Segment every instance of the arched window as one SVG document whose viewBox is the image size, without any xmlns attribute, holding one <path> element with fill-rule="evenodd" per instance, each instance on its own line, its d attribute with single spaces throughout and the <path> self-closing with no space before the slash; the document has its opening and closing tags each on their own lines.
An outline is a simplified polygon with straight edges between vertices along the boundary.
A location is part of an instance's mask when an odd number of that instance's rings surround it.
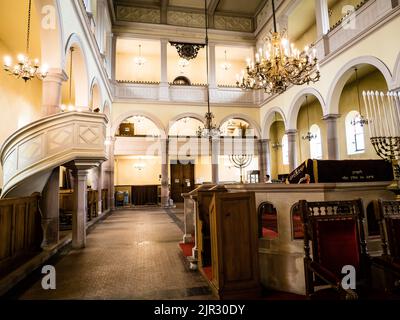
<svg viewBox="0 0 400 320">
<path fill-rule="evenodd" d="M 350 155 L 359 153 L 363 153 L 365 150 L 364 133 L 364 129 L 362 125 L 360 125 L 360 115 L 358 111 L 352 111 L 347 114 L 345 121 L 346 133 L 347 149 L 347 153 Z"/>
<path fill-rule="evenodd" d="M 277 211 L 273 204 L 268 202 L 264 202 L 260 204 L 258 209 L 259 225 L 259 237 L 261 238 L 274 239 L 278 237 L 278 230 Z"/>
<path fill-rule="evenodd" d="M 321 132 L 319 126 L 315 124 L 313 124 L 310 128 L 310 132 L 317 137 L 313 139 L 310 142 L 310 155 L 311 159 L 322 159 L 322 149 Z"/>
<path fill-rule="evenodd" d="M 288 136 L 285 134 L 282 138 L 282 157 L 283 165 L 289 165 L 289 157 L 288 140 Z"/>
<path fill-rule="evenodd" d="M 191 84 L 191 82 L 187 77 L 183 76 L 180 76 L 176 77 L 173 81 L 173 85 L 186 85 L 190 86 Z"/>
</svg>

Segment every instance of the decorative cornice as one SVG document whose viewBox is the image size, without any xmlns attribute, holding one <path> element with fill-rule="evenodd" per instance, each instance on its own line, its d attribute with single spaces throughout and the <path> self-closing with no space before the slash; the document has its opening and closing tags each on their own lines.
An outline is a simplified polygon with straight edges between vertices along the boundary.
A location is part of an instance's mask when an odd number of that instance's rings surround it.
<svg viewBox="0 0 400 320">
<path fill-rule="evenodd" d="M 161 24 L 161 9 L 156 7 L 157 8 L 142 7 L 138 6 L 116 5 L 116 20 L 119 21 L 140 22 L 142 23 Z M 201 28 L 205 28 L 205 17 L 202 10 L 192 10 L 176 7 L 169 7 L 166 13 L 168 25 L 172 25 L 186 27 Z M 221 30 L 238 31 L 252 33 L 254 28 L 253 18 L 245 15 L 223 13 L 219 13 L 213 16 L 213 28 Z"/>
</svg>

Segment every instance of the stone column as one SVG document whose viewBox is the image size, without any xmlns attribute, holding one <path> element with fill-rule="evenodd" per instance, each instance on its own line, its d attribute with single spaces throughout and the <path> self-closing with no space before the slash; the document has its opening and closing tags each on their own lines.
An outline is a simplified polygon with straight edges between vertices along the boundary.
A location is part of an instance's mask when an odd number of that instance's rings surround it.
<svg viewBox="0 0 400 320">
<path fill-rule="evenodd" d="M 259 139 L 258 147 L 259 161 L 260 178 L 260 182 L 263 182 L 266 175 L 271 173 L 270 172 L 270 160 L 269 139 Z"/>
<path fill-rule="evenodd" d="M 216 48 L 215 43 L 210 43 L 208 44 L 209 56 L 209 83 L 210 89 L 215 89 L 217 88 L 216 75 Z"/>
<path fill-rule="evenodd" d="M 194 222 L 195 220 L 195 207 L 196 203 L 195 202 L 188 193 L 184 194 L 183 193 L 184 203 L 184 229 L 183 242 L 186 243 L 190 243 L 194 241 L 193 237 L 195 226 Z"/>
<path fill-rule="evenodd" d="M 219 172 L 218 174 L 219 168 L 218 161 L 218 157 L 220 153 L 220 139 L 218 138 L 213 139 L 215 138 L 209 140 L 211 145 L 211 157 L 212 177 L 212 181 L 215 185 L 219 183 Z"/>
<path fill-rule="evenodd" d="M 116 51 L 117 37 L 115 34 L 111 34 L 111 79 L 114 83 L 116 80 Z"/>
<path fill-rule="evenodd" d="M 74 168 L 72 172 L 74 179 L 74 207 L 72 223 L 72 248 L 77 249 L 84 248 L 86 244 L 86 233 L 87 211 L 87 177 L 88 173 L 87 169 Z"/>
<path fill-rule="evenodd" d="M 167 39 L 161 39 L 160 41 L 161 53 L 160 55 L 161 59 L 161 70 L 160 79 L 159 96 L 160 100 L 165 100 L 163 101 L 169 100 L 169 91 L 168 76 L 167 49 L 168 43 L 169 43 Z"/>
<path fill-rule="evenodd" d="M 161 206 L 164 207 L 169 207 L 169 201 L 170 197 L 169 186 L 168 165 L 169 161 L 168 148 L 169 140 L 164 138 L 160 140 L 161 146 Z"/>
<path fill-rule="evenodd" d="M 317 39 L 318 39 L 322 37 L 328 33 L 330 26 L 329 19 L 328 4 L 327 0 L 315 0 L 315 13 L 316 17 L 317 33 Z"/>
<path fill-rule="evenodd" d="M 46 116 L 54 114 L 60 112 L 61 96 L 62 86 L 62 82 L 67 80 L 68 78 L 64 70 L 58 69 L 50 69 L 46 77 L 42 83 L 42 116 Z"/>
<path fill-rule="evenodd" d="M 108 145 L 108 149 L 107 156 L 108 154 L 108 159 L 103 165 L 105 173 L 107 176 L 109 185 L 107 186 L 108 190 L 108 201 L 110 210 L 114 210 L 115 208 L 115 203 L 114 196 L 115 198 L 114 176 L 114 150 L 115 138 L 110 136 L 106 138 L 107 147 Z"/>
<path fill-rule="evenodd" d="M 53 170 L 53 171 L 42 193 L 42 201 L 41 206 L 43 215 L 42 217 L 43 239 L 41 246 L 44 250 L 51 248 L 54 245 L 58 243 L 59 237 L 59 176 L 60 168 L 58 167 Z"/>
<path fill-rule="evenodd" d="M 97 183 L 98 201 L 98 215 L 101 215 L 102 213 L 102 197 L 103 179 L 103 168 L 102 164 L 100 164 L 97 169 L 98 170 L 97 175 L 98 173 Z"/>
<path fill-rule="evenodd" d="M 339 144 L 337 128 L 337 119 L 341 116 L 338 114 L 329 114 L 325 116 L 322 118 L 326 121 L 327 127 L 327 140 L 328 156 L 328 160 L 339 160 Z"/>
<path fill-rule="evenodd" d="M 297 166 L 297 159 L 296 144 L 297 130 L 294 129 L 286 131 L 286 133 L 288 137 L 288 146 L 289 164 L 289 171 L 292 172 Z"/>
</svg>

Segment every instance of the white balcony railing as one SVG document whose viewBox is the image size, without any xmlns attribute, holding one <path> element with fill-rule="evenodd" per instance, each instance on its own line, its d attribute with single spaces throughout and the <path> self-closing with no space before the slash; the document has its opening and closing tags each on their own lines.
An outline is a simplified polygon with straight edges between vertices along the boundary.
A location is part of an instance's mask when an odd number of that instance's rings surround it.
<svg viewBox="0 0 400 320">
<path fill-rule="evenodd" d="M 120 81 L 115 84 L 115 96 L 116 100 L 126 100 L 133 99 L 138 100 L 161 101 L 168 101 L 182 103 L 205 103 L 207 100 L 207 90 L 205 86 L 164 85 L 156 83 L 146 83 L 126 82 Z M 214 104 L 245 105 L 250 106 L 255 105 L 255 92 L 251 91 L 244 91 L 238 88 L 232 87 L 220 87 L 216 88 L 210 88 L 210 102 Z"/>
</svg>

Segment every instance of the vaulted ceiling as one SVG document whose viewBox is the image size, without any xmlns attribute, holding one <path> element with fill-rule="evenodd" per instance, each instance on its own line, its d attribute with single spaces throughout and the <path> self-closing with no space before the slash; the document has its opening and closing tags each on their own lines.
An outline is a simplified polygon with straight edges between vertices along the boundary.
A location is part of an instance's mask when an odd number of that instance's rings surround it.
<svg viewBox="0 0 400 320">
<path fill-rule="evenodd" d="M 165 24 L 178 26 L 203 28 L 205 24 L 204 0 L 113 0 L 114 9 L 117 21 L 138 22 L 146 23 Z M 262 10 L 267 2 L 267 0 L 248 0 L 244 1 L 232 0 L 207 0 L 209 27 L 215 29 L 246 32 L 253 32 L 256 27 L 257 14 Z"/>
</svg>

